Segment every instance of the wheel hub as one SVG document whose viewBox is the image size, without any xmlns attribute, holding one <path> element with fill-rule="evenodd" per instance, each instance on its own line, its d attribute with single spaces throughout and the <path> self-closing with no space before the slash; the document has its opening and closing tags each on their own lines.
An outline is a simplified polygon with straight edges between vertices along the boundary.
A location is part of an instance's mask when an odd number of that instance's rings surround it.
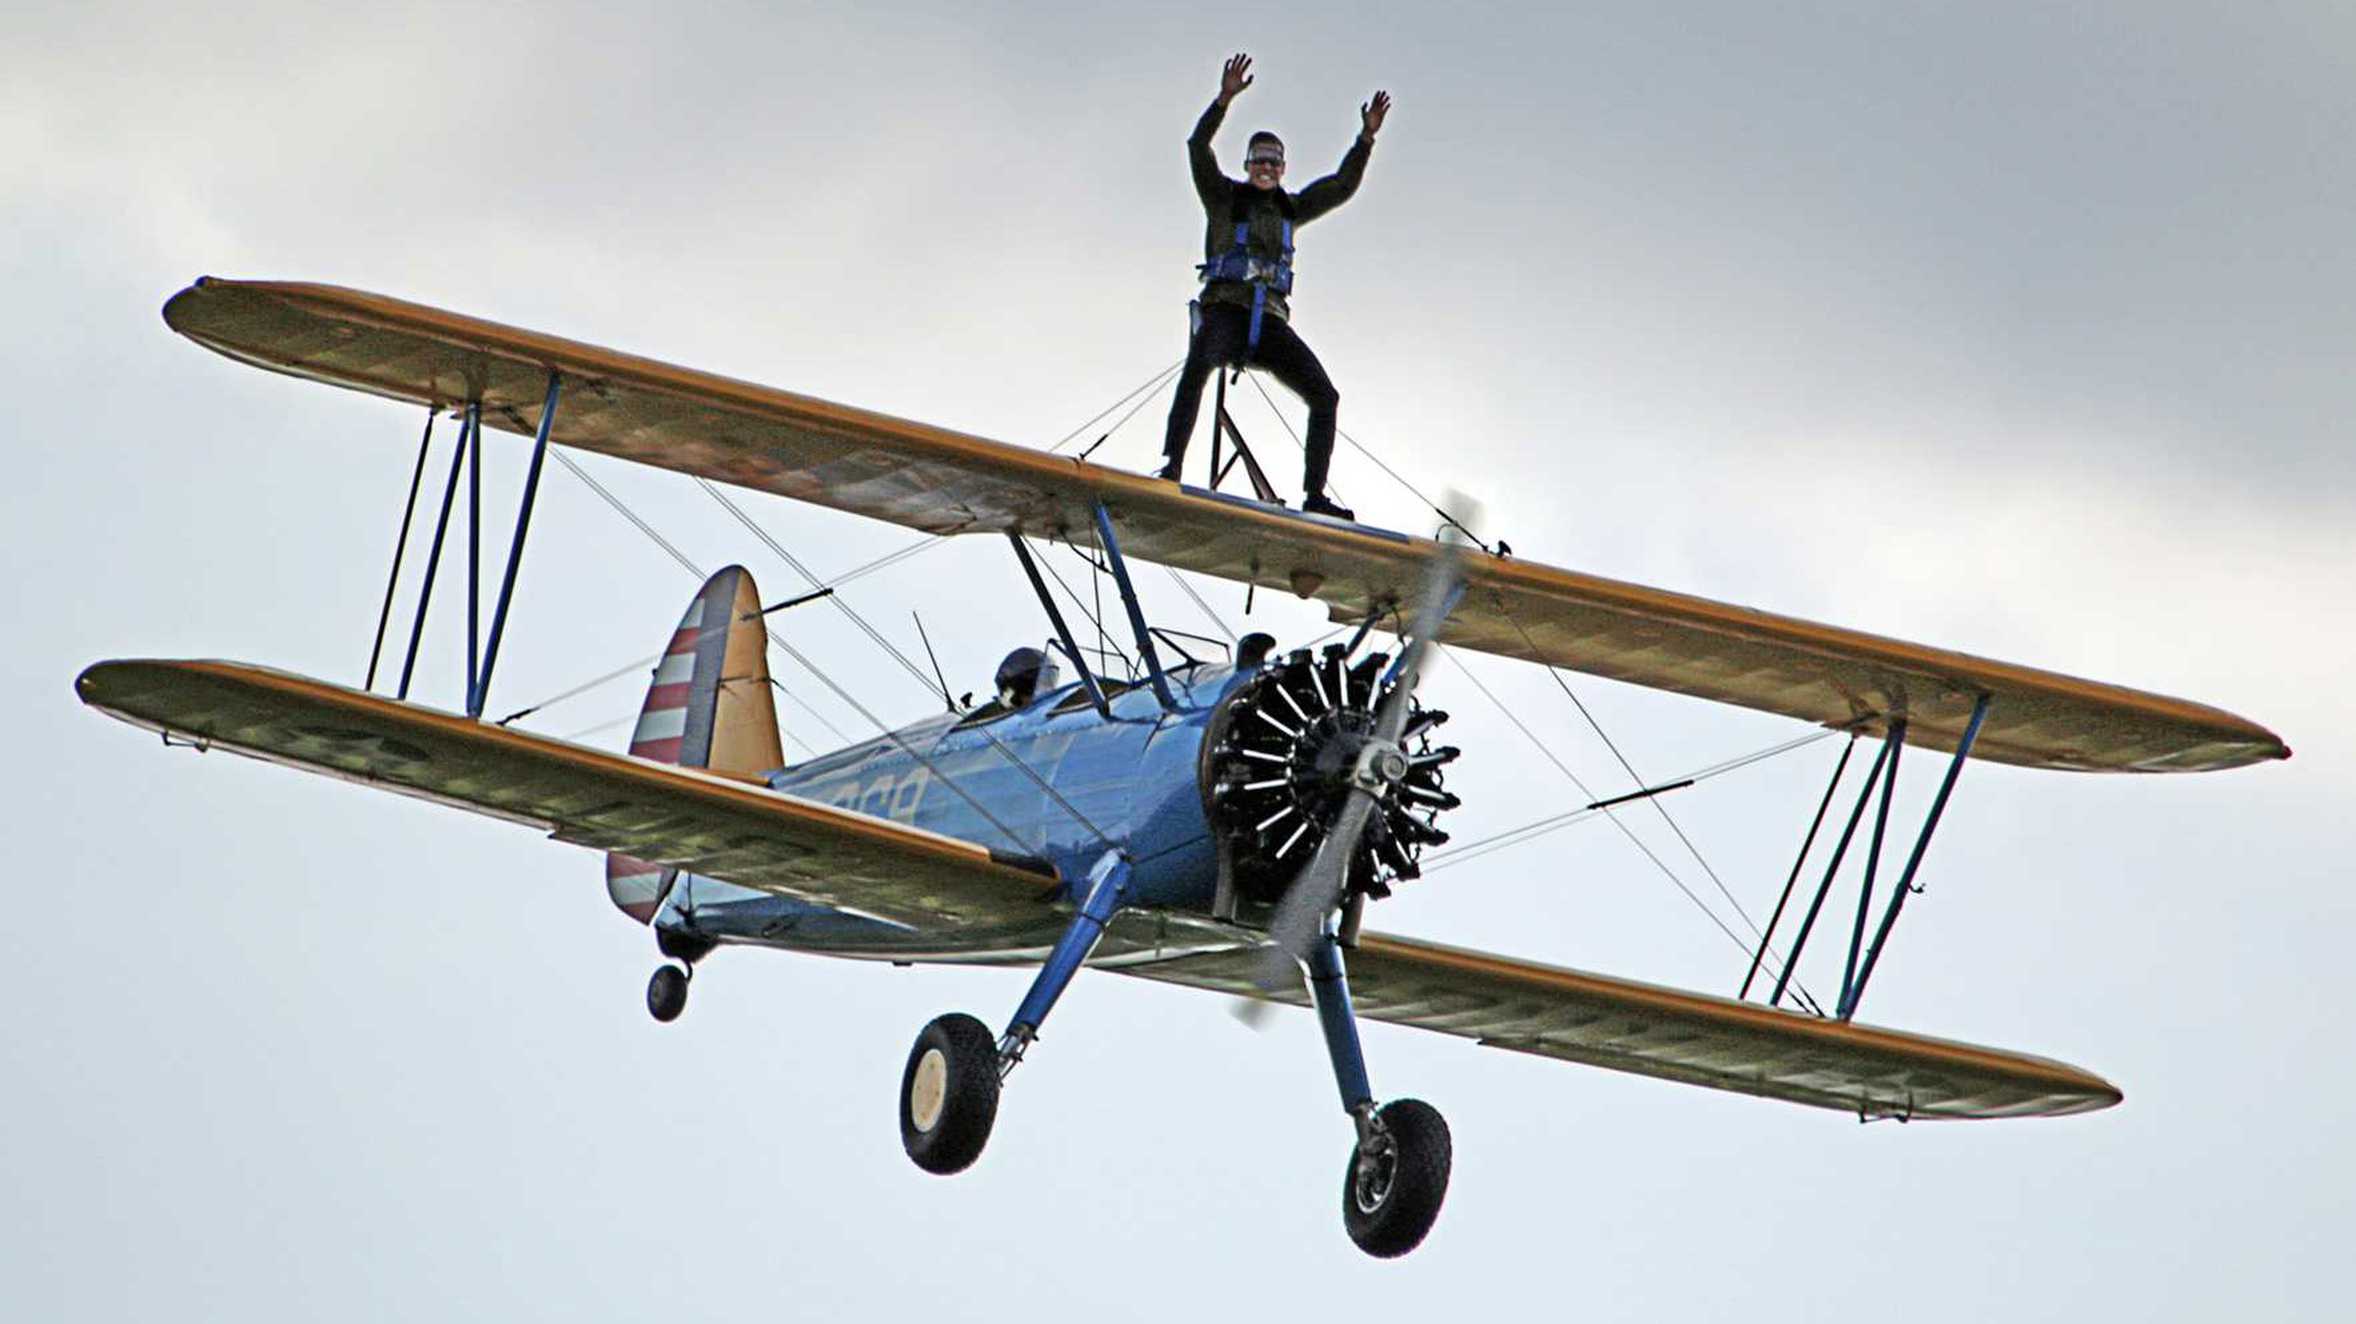
<svg viewBox="0 0 2356 1324">
<path fill-rule="evenodd" d="M 1386 1133 L 1379 1131 L 1361 1144 L 1356 1164 L 1352 1196 L 1361 1213 L 1372 1213 L 1378 1210 L 1388 1197 L 1397 1171 L 1398 1154 L 1396 1142 Z"/>
<path fill-rule="evenodd" d="M 937 1047 L 926 1051 L 919 1061 L 909 1091 L 910 1120 L 919 1131 L 930 1133 L 939 1122 L 946 1097 L 948 1066 L 945 1056 Z"/>
</svg>

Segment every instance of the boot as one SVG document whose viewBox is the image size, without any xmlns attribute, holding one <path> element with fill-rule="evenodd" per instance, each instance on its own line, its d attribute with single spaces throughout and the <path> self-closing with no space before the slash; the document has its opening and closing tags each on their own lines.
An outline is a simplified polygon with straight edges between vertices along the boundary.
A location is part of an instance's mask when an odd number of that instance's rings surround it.
<svg viewBox="0 0 2356 1324">
<path fill-rule="evenodd" d="M 1309 513 L 1322 515 L 1348 522 L 1357 522 L 1353 511 L 1334 502 L 1321 491 L 1312 491 L 1303 499 L 1302 510 Z"/>
</svg>

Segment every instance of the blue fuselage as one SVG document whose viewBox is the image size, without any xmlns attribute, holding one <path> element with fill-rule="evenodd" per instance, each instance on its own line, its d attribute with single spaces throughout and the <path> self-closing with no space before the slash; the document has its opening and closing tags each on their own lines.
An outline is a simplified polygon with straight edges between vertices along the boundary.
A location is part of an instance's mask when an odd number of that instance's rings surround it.
<svg viewBox="0 0 2356 1324">
<path fill-rule="evenodd" d="M 1215 852 L 1200 790 L 1198 764 L 1206 727 L 1218 702 L 1238 683 L 1233 666 L 1193 666 L 1169 676 L 1178 709 L 1166 712 L 1149 687 L 1126 688 L 1110 696 L 1111 721 L 1098 714 L 1079 685 L 1059 687 L 1010 712 L 993 704 L 966 714 L 945 714 L 772 774 L 769 785 L 783 792 L 974 842 L 998 851 L 1045 860 L 1065 879 L 1079 879 L 1110 848 L 1126 850 L 1132 861 L 1132 905 L 1208 908 L 1216 886 Z"/>
</svg>

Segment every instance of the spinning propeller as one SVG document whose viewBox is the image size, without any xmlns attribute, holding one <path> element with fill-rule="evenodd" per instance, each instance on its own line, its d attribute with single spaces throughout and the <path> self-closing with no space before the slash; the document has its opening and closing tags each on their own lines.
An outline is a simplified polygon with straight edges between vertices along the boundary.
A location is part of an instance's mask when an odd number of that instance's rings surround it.
<svg viewBox="0 0 2356 1324">
<path fill-rule="evenodd" d="M 1248 709 L 1237 720 L 1267 727 L 1290 742 L 1281 755 L 1230 738 L 1223 752 L 1236 759 L 1285 764 L 1280 775 L 1225 784 L 1241 805 L 1257 809 L 1249 794 L 1281 792 L 1292 797 L 1265 819 L 1247 826 L 1276 845 L 1246 862 L 1270 874 L 1313 828 L 1323 826 L 1305 865 L 1281 883 L 1269 929 L 1272 942 L 1255 982 L 1269 993 L 1298 980 L 1295 962 L 1305 960 L 1330 914 L 1352 889 L 1381 896 L 1385 877 L 1416 877 L 1415 856 L 1421 846 L 1447 840 L 1429 818 L 1459 801 L 1439 788 L 1439 768 L 1457 756 L 1454 747 L 1409 751 L 1405 742 L 1446 720 L 1446 714 L 1419 708 L 1413 698 L 1436 634 L 1461 593 L 1461 543 L 1451 528 L 1432 558 L 1402 654 L 1385 675 L 1380 654 L 1349 668 L 1338 646 L 1316 663 L 1297 653 L 1288 667 L 1270 675 L 1261 704 L 1289 709 L 1297 728 L 1259 707 Z M 1295 698 L 1285 685 L 1286 673 L 1305 668 L 1315 697 L 1329 704 L 1324 712 Z M 1277 838 L 1289 811 L 1299 811 L 1301 822 Z M 1362 685 L 1372 713 L 1357 705 L 1352 682 Z M 1251 762 L 1236 762 L 1248 777 Z"/>
</svg>

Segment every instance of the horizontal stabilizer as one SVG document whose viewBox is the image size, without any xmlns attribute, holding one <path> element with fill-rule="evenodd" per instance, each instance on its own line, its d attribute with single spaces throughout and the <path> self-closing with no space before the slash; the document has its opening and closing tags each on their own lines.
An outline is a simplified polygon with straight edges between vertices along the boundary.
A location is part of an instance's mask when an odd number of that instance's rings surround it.
<svg viewBox="0 0 2356 1324">
<path fill-rule="evenodd" d="M 1342 621 L 1392 609 L 1411 619 L 1430 540 L 1314 517 L 372 294 L 328 286 L 205 279 L 168 302 L 163 315 L 174 330 L 239 361 L 391 398 L 442 406 L 480 399 L 486 424 L 533 433 L 552 369 L 568 381 L 551 433 L 556 442 L 944 534 L 1011 531 L 1086 541 L 1096 503 L 1107 505 L 1129 556 L 1320 599 Z M 1918 748 L 1954 749 L 1980 696 L 1993 700 L 1974 754 L 1999 762 L 2080 771 L 2202 771 L 2286 757 L 2289 749 L 2266 727 L 2206 705 L 1506 557 L 1474 556 L 1465 563 L 1465 595 L 1439 636 L 1443 642 L 1840 727 L 1877 732 L 1902 715 Z"/>
</svg>

